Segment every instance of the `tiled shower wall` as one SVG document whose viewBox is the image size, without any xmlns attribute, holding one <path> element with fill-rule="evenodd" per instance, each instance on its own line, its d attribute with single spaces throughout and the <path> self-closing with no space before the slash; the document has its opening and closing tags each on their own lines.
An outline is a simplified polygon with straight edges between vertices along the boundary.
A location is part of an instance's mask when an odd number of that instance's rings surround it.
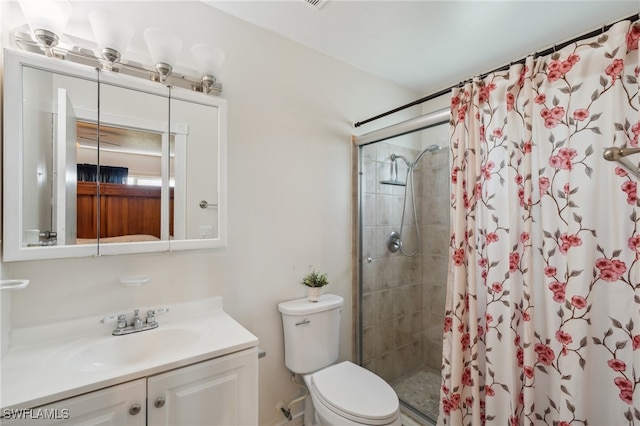
<svg viewBox="0 0 640 426">
<path fill-rule="evenodd" d="M 436 153 L 424 156 L 414 174 L 414 188 L 421 242 L 418 255 L 410 257 L 388 251 L 385 243 L 391 230 L 400 231 L 405 187 L 379 183 L 391 177 L 391 153 L 402 155 L 412 162 L 421 150 L 380 142 L 362 147 L 362 216 L 363 260 L 362 345 L 363 365 L 389 382 L 425 367 L 439 369 L 442 349 L 442 330 L 445 298 L 449 221 L 448 150 L 444 149 Z M 412 252 L 418 247 L 414 226 L 407 226 L 415 223 L 410 193 L 409 185 L 405 212 L 405 225 L 402 232 L 405 251 Z M 406 165 L 398 161 L 398 177 L 402 182 L 406 180 Z"/>
</svg>

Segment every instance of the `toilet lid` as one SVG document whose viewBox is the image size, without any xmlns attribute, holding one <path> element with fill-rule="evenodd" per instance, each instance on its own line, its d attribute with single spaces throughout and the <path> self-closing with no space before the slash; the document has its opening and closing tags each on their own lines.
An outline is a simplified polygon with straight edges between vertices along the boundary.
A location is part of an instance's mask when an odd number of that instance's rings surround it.
<svg viewBox="0 0 640 426">
<path fill-rule="evenodd" d="M 338 414 L 356 421 L 365 420 L 371 424 L 385 424 L 399 414 L 399 402 L 396 393 L 383 379 L 371 372 L 350 362 L 346 361 L 324 369 L 312 375 L 312 382 L 317 391 L 317 395 L 321 398 L 327 407 Z"/>
</svg>

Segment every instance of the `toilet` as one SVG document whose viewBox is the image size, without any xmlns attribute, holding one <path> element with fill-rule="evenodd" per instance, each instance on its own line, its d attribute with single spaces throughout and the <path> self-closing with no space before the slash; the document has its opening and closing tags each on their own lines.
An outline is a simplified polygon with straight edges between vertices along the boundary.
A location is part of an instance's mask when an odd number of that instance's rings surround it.
<svg viewBox="0 0 640 426">
<path fill-rule="evenodd" d="M 397 394 L 383 379 L 371 372 L 349 361 L 334 364 L 338 358 L 340 319 L 344 299 L 338 295 L 326 294 L 321 296 L 319 302 L 311 302 L 305 298 L 278 303 L 278 309 L 281 313 L 283 322 L 285 353 L 285 364 L 289 370 L 302 376 L 309 393 L 305 403 L 304 425 L 309 426 L 377 425 L 396 426 L 402 425 Z"/>
</svg>

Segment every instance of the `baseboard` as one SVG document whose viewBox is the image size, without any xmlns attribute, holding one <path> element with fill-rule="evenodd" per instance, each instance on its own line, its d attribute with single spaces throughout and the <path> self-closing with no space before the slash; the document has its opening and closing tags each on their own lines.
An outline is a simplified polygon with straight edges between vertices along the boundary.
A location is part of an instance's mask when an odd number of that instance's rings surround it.
<svg viewBox="0 0 640 426">
<path fill-rule="evenodd" d="M 284 419 L 280 422 L 276 423 L 271 423 L 271 425 L 269 426 L 304 426 L 304 412 L 300 412 L 293 416 L 292 420 L 288 420 L 283 416 Z"/>
</svg>

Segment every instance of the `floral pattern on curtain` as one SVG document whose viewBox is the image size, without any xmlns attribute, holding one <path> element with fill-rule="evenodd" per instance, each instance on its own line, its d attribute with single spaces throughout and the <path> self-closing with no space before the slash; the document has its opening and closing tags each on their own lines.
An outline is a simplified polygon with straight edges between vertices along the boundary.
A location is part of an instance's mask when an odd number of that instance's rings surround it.
<svg viewBox="0 0 640 426">
<path fill-rule="evenodd" d="M 528 57 L 525 62 L 468 83 L 452 92 L 451 132 L 452 232 L 450 243 L 450 267 L 445 318 L 440 417 L 439 425 L 623 425 L 640 424 L 640 221 L 636 179 L 616 163 L 603 160 L 604 147 L 637 147 L 640 132 L 639 55 L 640 22 L 622 21 L 595 38 L 576 42 L 546 57 Z M 629 157 L 636 164 L 640 156 Z"/>
</svg>

